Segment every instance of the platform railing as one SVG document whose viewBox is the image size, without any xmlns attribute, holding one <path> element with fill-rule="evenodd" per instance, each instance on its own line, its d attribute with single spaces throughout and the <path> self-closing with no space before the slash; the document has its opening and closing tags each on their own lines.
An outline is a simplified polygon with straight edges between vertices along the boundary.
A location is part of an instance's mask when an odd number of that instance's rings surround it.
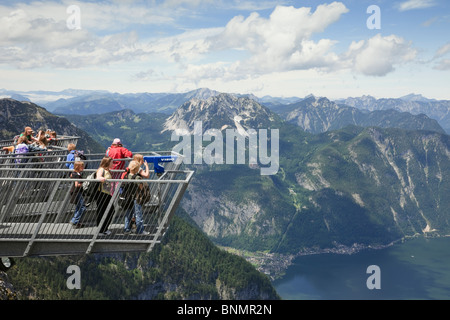
<svg viewBox="0 0 450 320">
<path fill-rule="evenodd" d="M 74 136 L 61 135 L 55 140 L 51 140 L 48 147 L 51 149 L 62 150 L 67 150 L 68 144 L 72 143 L 76 145 L 80 137 Z M 0 155 L 2 153 L 1 148 L 6 147 L 8 147 L 14 145 L 14 139 L 11 139 L 7 140 L 0 140 Z"/>
<path fill-rule="evenodd" d="M 2 149 L 4 147 L 14 146 L 14 140 L 4 140 L 0 141 L 0 168 L 14 168 L 27 167 L 31 166 L 45 168 L 45 167 L 58 168 L 62 168 L 68 152 L 67 148 L 70 143 L 77 144 L 79 137 L 69 136 L 62 136 L 56 140 L 52 140 L 47 147 L 48 151 L 30 152 L 22 154 L 9 153 Z M 58 164 L 54 164 L 54 162 L 58 162 Z"/>
<path fill-rule="evenodd" d="M 164 163 L 164 172 L 161 176 L 152 172 L 149 178 L 140 181 L 115 179 L 107 180 L 113 187 L 112 196 L 106 198 L 98 192 L 91 196 L 81 193 L 84 201 L 88 205 L 79 222 L 83 226 L 75 228 L 70 222 L 80 201 L 71 192 L 72 187 L 76 181 L 85 183 L 86 179 L 75 180 L 68 177 L 72 170 L 65 167 L 65 161 L 44 161 L 37 166 L 30 161 L 25 164 L 0 164 L 0 256 L 17 257 L 27 256 L 64 255 L 115 252 L 149 251 L 162 239 L 192 177 L 193 172 L 180 170 L 181 158 L 177 161 Z M 121 188 L 125 182 L 135 184 L 144 183 L 149 186 L 151 199 L 143 205 L 143 223 L 146 234 L 130 233 L 125 232 L 124 227 L 127 210 L 119 206 L 118 200 Z M 84 170 L 85 175 L 95 172 L 104 154 L 88 155 L 89 169 Z M 145 152 L 146 155 L 174 154 L 171 152 L 163 153 Z M 122 174 L 123 170 L 116 170 L 112 173 Z M 103 234 L 103 230 L 109 230 L 111 234 Z M 127 163 L 132 159 L 123 159 Z M 110 220 L 107 214 L 111 210 Z M 106 213 L 102 215 L 102 207 Z"/>
<path fill-rule="evenodd" d="M 0 169 L 11 169 L 9 170 L 24 168 L 57 169 L 64 169 L 69 167 L 75 161 L 69 162 L 67 160 L 68 150 L 49 150 L 51 151 L 32 152 L 21 154 L 16 154 L 12 153 L 8 154 L 0 154 Z M 134 152 L 133 155 L 140 154 L 146 157 L 172 157 L 180 160 L 171 162 L 165 162 L 164 167 L 168 170 L 174 170 L 178 168 L 181 162 L 182 157 L 180 154 L 169 151 L 160 151 L 156 152 Z M 106 153 L 97 153 L 93 154 L 86 154 L 87 160 L 82 160 L 85 164 L 85 168 L 89 169 L 98 168 L 105 154 Z M 123 162 L 122 168 L 126 167 L 133 158 L 125 158 L 123 159 L 114 159 L 114 162 Z M 152 163 L 149 163 L 150 170 L 153 170 Z"/>
</svg>

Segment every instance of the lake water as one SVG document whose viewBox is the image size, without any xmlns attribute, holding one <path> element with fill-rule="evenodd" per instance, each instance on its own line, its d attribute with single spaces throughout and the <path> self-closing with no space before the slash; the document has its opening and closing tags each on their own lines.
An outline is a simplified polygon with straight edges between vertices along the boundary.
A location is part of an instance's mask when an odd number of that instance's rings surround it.
<svg viewBox="0 0 450 320">
<path fill-rule="evenodd" d="M 320 255 L 302 256 L 295 260 L 295 264 L 290 267 L 283 278 L 274 282 L 274 286 L 283 300 L 377 300 L 431 299 L 446 300 L 450 299 L 450 238 L 435 238 L 429 239 L 419 238 L 404 242 L 382 250 L 366 250 L 357 254 L 351 255 L 324 254 Z M 367 274 L 367 268 L 373 265 L 379 266 L 379 279 L 380 289 L 368 289 L 367 280 L 372 280 L 376 274 L 371 272 Z"/>
</svg>

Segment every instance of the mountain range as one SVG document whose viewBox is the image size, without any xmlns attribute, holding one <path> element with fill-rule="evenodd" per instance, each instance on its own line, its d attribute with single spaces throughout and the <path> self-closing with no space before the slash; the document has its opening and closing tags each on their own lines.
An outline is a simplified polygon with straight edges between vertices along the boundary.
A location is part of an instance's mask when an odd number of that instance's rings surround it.
<svg viewBox="0 0 450 320">
<path fill-rule="evenodd" d="M 272 106 L 272 110 L 276 112 L 289 122 L 296 124 L 308 132 L 315 133 L 319 133 L 342 128 L 349 125 L 366 126 L 391 127 L 396 127 L 413 130 L 429 130 L 445 134 L 445 130 L 439 125 L 438 121 L 431 118 L 424 114 L 414 115 L 405 111 L 401 112 L 393 108 L 378 109 L 374 107 L 373 110 L 366 109 L 355 103 L 359 108 L 350 106 L 346 104 L 339 104 L 323 97 L 317 98 L 313 96 L 309 96 L 301 101 L 287 105 Z"/>
<path fill-rule="evenodd" d="M 76 114 L 80 115 L 97 114 L 128 109 L 132 110 L 136 113 L 151 113 L 155 112 L 171 114 L 183 104 L 194 98 L 205 100 L 210 97 L 220 94 L 220 92 L 206 88 L 203 88 L 182 93 L 129 93 L 125 94 L 113 93 L 102 90 L 83 90 L 69 89 L 58 92 L 42 91 L 35 91 L 25 92 L 0 89 L 0 97 L 6 97 L 21 101 L 33 101 L 53 113 L 58 114 Z M 450 134 L 450 100 L 439 100 L 426 98 L 419 94 L 411 94 L 398 98 L 385 98 L 377 99 L 371 96 L 351 97 L 332 101 L 342 106 L 358 108 L 362 111 L 393 110 L 410 113 L 412 115 L 419 115 L 424 114 L 437 121 L 446 132 Z M 288 109 L 292 109 L 292 105 L 311 98 L 312 94 L 303 98 L 297 97 L 278 97 L 266 96 L 259 98 L 252 94 L 233 94 L 238 97 L 248 97 L 271 109 L 280 110 L 284 105 Z M 321 97 L 315 99 L 320 101 Z"/>
<path fill-rule="evenodd" d="M 18 100 L 31 101 L 31 99 L 55 114 L 76 114 L 80 115 L 95 114 L 100 114 L 108 112 L 130 109 L 137 113 L 150 112 L 158 112 L 170 114 L 185 102 L 193 98 L 205 99 L 220 93 L 207 89 L 200 89 L 184 93 L 129 93 L 125 94 L 113 93 L 106 91 L 92 91 L 68 89 L 60 92 L 35 91 L 33 92 L 20 92 L 0 90 L 0 96 L 12 98 Z"/>
<path fill-rule="evenodd" d="M 399 99 L 387 98 L 377 99 L 370 96 L 365 96 L 357 98 L 349 98 L 337 101 L 337 102 L 360 109 L 372 111 L 379 110 L 386 110 L 393 109 L 402 112 L 408 112 L 414 115 L 424 114 L 433 119 L 437 120 L 438 122 L 447 133 L 450 133 L 450 100 L 443 100 L 427 99 L 420 95 L 411 94 Z"/>
</svg>

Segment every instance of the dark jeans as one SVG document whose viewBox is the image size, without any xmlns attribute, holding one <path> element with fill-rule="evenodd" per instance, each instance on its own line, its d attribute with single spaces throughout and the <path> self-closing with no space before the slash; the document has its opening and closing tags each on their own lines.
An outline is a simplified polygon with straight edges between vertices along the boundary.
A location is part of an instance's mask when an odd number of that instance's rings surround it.
<svg viewBox="0 0 450 320">
<path fill-rule="evenodd" d="M 102 219 L 110 202 L 111 202 L 112 196 L 103 192 L 98 192 L 97 203 L 97 226 L 99 226 Z M 107 216 L 105 221 L 100 230 L 100 234 L 101 233 L 105 232 L 108 228 L 110 224 L 115 211 L 114 207 L 112 204 L 111 206 L 108 212 L 107 211 Z"/>
<path fill-rule="evenodd" d="M 75 200 L 76 205 L 75 210 L 75 212 L 73 217 L 71 220 L 72 224 L 76 225 L 77 224 L 78 224 L 83 215 L 86 211 L 86 208 L 83 196 L 79 190 L 76 190 L 77 194 Z"/>
</svg>

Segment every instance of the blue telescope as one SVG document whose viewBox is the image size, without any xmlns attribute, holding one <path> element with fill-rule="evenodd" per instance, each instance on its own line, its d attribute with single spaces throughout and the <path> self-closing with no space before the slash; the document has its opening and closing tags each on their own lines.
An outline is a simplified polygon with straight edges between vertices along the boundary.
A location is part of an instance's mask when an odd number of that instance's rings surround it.
<svg viewBox="0 0 450 320">
<path fill-rule="evenodd" d="M 160 174 L 164 173 L 164 167 L 160 166 L 159 162 L 160 163 L 163 163 L 172 162 L 176 161 L 177 157 L 175 156 L 145 156 L 144 159 L 147 163 L 153 163 L 154 167 L 154 172 L 159 175 L 162 175 Z"/>
</svg>

